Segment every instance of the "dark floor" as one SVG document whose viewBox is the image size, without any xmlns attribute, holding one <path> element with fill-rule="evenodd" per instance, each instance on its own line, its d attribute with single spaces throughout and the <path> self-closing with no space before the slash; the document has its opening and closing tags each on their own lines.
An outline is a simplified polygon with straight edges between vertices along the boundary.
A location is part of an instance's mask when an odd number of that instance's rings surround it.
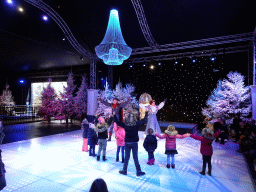
<svg viewBox="0 0 256 192">
<path fill-rule="evenodd" d="M 81 127 L 80 123 L 75 122 L 77 123 L 70 124 L 62 123 L 59 121 L 53 121 L 49 124 L 45 121 L 38 121 L 40 122 L 36 122 L 21 124 L 9 125 L 5 125 L 3 130 L 5 134 L 2 144 L 31 139 L 33 138 L 46 136 L 56 134 L 67 132 L 81 129 Z"/>
</svg>

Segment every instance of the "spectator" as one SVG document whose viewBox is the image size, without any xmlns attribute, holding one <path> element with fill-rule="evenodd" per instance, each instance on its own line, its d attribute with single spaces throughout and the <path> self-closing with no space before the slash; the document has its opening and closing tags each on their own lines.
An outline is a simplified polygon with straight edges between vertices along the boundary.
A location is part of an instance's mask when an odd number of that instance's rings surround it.
<svg viewBox="0 0 256 192">
<path fill-rule="evenodd" d="M 97 178 L 99 179 L 95 179 L 92 184 L 89 192 L 108 192 L 107 184 L 106 183 L 102 178 Z"/>
</svg>

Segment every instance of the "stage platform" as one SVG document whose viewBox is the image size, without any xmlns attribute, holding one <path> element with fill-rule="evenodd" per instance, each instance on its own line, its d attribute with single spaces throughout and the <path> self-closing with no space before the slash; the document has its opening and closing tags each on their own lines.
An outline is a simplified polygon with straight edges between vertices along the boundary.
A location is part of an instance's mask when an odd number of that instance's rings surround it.
<svg viewBox="0 0 256 192">
<path fill-rule="evenodd" d="M 89 191 L 92 182 L 97 178 L 102 178 L 106 181 L 109 192 L 118 192 L 122 191 L 129 192 L 206 192 L 251 192 L 255 191 L 254 182 L 250 175 L 245 158 L 242 154 L 236 152 L 238 145 L 230 141 L 224 145 L 214 142 L 213 145 L 214 153 L 212 159 L 213 170 L 212 171 L 212 176 L 203 176 L 197 172 L 201 171 L 202 163 L 202 157 L 200 153 L 200 142 L 191 138 L 177 139 L 177 149 L 178 153 L 175 157 L 175 169 L 166 169 L 165 140 L 158 140 L 158 147 L 155 152 L 155 165 L 147 165 L 147 152 L 143 149 L 144 132 L 140 132 L 139 151 L 139 160 L 142 170 L 146 172 L 146 176 L 137 177 L 132 156 L 129 162 L 128 171 L 128 176 L 120 175 L 118 171 L 122 168 L 123 164 L 115 161 L 116 151 L 116 140 L 107 143 L 107 162 L 97 161 L 95 157 L 90 157 L 87 152 L 82 152 L 82 130 L 77 130 L 64 133 L 46 136 L 0 145 L 2 152 L 3 162 L 5 162 L 7 186 L 3 191 L 14 192 L 47 192 L 51 191 L 58 192 L 74 192 Z M 95 150 L 98 151 L 98 145 Z"/>
</svg>

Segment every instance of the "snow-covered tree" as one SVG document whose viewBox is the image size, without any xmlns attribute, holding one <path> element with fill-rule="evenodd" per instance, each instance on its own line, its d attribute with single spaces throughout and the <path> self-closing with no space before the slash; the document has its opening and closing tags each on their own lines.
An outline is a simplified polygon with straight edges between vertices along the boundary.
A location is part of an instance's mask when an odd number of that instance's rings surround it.
<svg viewBox="0 0 256 192">
<path fill-rule="evenodd" d="M 224 79 L 224 80 L 218 82 L 217 87 L 217 88 L 213 90 L 206 103 L 207 107 L 202 109 L 202 113 L 206 118 L 208 120 L 214 120 L 218 118 L 219 117 L 223 117 L 227 119 L 231 119 L 235 114 L 239 114 L 242 116 L 247 116 L 251 110 L 251 96 L 250 89 L 249 87 L 244 85 L 244 76 L 237 72 L 230 72 L 227 76 L 228 79 Z"/>
<path fill-rule="evenodd" d="M 51 79 L 49 79 L 49 83 L 47 87 L 45 88 L 43 88 L 42 97 L 41 96 L 42 102 L 42 103 L 37 114 L 41 116 L 50 123 L 51 119 L 55 114 L 56 112 L 56 96 L 57 96 L 54 89 L 51 85 Z"/>
<path fill-rule="evenodd" d="M 87 83 L 87 81 L 86 76 L 83 76 L 82 79 L 82 81 L 78 91 L 75 98 L 75 106 L 76 116 L 77 118 L 82 120 L 86 115 L 87 111 L 87 90 L 89 87 Z"/>
<path fill-rule="evenodd" d="M 108 83 L 106 81 L 106 84 L 104 88 L 104 90 L 100 91 L 99 90 L 98 97 L 100 99 L 106 101 L 110 103 L 112 102 L 113 94 L 113 92 L 109 87 Z M 99 101 L 98 102 L 98 107 L 96 113 L 96 115 L 102 115 L 107 116 L 111 114 L 111 108 L 106 106 Z"/>
<path fill-rule="evenodd" d="M 61 99 L 58 100 L 59 103 L 55 106 L 58 106 L 58 112 L 56 117 L 59 119 L 62 119 L 59 117 L 65 117 L 67 123 L 68 123 L 68 119 L 73 119 L 75 115 L 74 97 L 73 95 L 76 87 L 74 84 L 74 79 L 73 74 L 71 71 L 68 75 L 67 83 L 67 87 L 64 87 L 64 92 L 59 95 L 61 95 Z"/>
<path fill-rule="evenodd" d="M 6 83 L 5 89 L 3 91 L 2 95 L 0 97 L 0 105 L 3 106 L 10 106 L 15 105 L 14 99 L 12 95 L 12 92 L 10 91 L 8 83 Z"/>
<path fill-rule="evenodd" d="M 106 84 L 105 89 L 105 90 L 99 92 L 99 96 L 98 97 L 102 100 L 112 103 L 113 99 L 113 98 L 117 98 L 119 100 L 119 104 L 120 103 L 126 102 L 128 99 L 130 100 L 128 104 L 124 109 L 124 115 L 128 112 L 134 112 L 134 109 L 138 108 L 138 102 L 136 98 L 136 95 L 134 94 L 135 88 L 134 86 L 130 84 L 126 84 L 125 88 L 121 86 L 123 85 L 119 82 L 116 86 L 114 90 L 110 90 L 108 84 Z M 97 115 L 102 114 L 103 114 L 106 116 L 108 116 L 111 112 L 111 108 L 106 106 L 100 102 L 99 101 L 99 106 L 96 112 Z"/>
</svg>

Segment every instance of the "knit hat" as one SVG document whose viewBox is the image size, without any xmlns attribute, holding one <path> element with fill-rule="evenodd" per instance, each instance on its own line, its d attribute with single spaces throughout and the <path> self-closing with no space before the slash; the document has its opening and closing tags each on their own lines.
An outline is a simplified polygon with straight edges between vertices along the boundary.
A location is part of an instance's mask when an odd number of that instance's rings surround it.
<svg viewBox="0 0 256 192">
<path fill-rule="evenodd" d="M 208 128 L 203 128 L 202 132 L 202 136 L 206 138 L 207 139 L 214 140 L 215 139 L 213 131 L 212 131 Z"/>
<path fill-rule="evenodd" d="M 178 133 L 178 131 L 174 129 L 176 128 L 172 125 L 170 125 L 167 127 L 167 131 L 166 129 L 165 132 L 167 135 L 177 135 Z"/>
</svg>

